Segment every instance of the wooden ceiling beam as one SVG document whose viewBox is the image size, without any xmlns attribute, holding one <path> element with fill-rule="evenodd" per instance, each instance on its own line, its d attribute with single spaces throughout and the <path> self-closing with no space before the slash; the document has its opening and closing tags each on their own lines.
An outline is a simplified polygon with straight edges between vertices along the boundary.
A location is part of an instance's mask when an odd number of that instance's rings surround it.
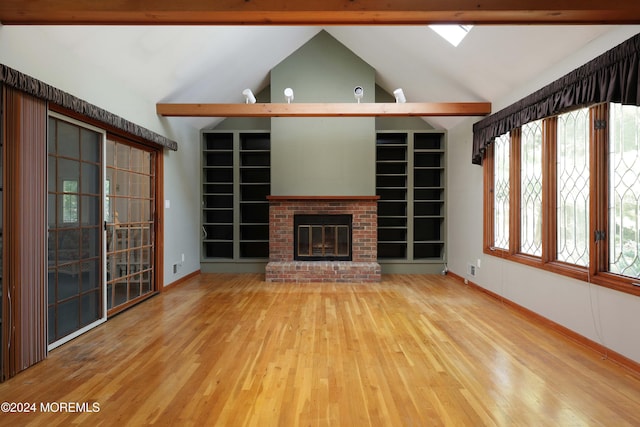
<svg viewBox="0 0 640 427">
<path fill-rule="evenodd" d="M 120 0 L 1 0 L 0 5 L 0 21 L 3 25 L 20 24 L 66 25 L 71 24 L 114 25 L 122 24 L 131 25 L 414 25 L 436 23 L 482 24 L 640 24 L 640 2 L 635 0 L 522 0 L 518 1 L 494 0 L 288 0 L 141 0 L 134 1 Z"/>
<path fill-rule="evenodd" d="M 158 115 L 170 117 L 338 117 L 415 116 L 425 117 L 430 116 L 483 116 L 491 113 L 491 103 L 485 102 L 429 103 L 357 103 L 261 103 L 251 104 L 195 104 L 159 103 L 155 106 Z"/>
</svg>

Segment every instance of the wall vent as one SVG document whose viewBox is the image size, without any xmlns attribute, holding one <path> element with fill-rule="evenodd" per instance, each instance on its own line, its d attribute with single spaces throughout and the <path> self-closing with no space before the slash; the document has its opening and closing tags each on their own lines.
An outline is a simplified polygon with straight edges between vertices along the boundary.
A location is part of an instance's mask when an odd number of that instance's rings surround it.
<svg viewBox="0 0 640 427">
<path fill-rule="evenodd" d="M 471 276 L 475 276 L 476 274 L 476 266 L 472 264 L 468 264 L 468 274 Z"/>
</svg>

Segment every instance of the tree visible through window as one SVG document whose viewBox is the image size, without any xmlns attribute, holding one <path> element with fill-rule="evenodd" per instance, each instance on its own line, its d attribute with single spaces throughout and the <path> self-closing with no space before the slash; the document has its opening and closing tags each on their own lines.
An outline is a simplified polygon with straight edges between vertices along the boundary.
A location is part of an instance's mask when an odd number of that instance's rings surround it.
<svg viewBox="0 0 640 427">
<path fill-rule="evenodd" d="M 501 249 L 509 249 L 509 239 L 510 187 L 509 175 L 510 173 L 510 134 L 507 133 L 495 139 L 494 146 L 494 163 L 495 167 L 494 176 L 494 247 Z"/>
<path fill-rule="evenodd" d="M 585 108 L 560 115 L 557 122 L 557 256 L 558 261 L 584 266 L 589 265 L 589 245 L 588 241 L 589 231 L 589 133 L 590 129 L 589 110 Z"/>
<path fill-rule="evenodd" d="M 541 256 L 542 248 L 542 135 L 542 120 L 522 125 L 521 142 L 521 247 L 521 252 L 530 255 Z"/>
<path fill-rule="evenodd" d="M 609 266 L 610 272 L 632 277 L 640 277 L 640 108 L 633 106 L 625 106 L 618 104 L 610 104 L 610 123 L 609 167 L 610 173 L 609 186 Z"/>
<path fill-rule="evenodd" d="M 78 180 L 63 180 L 63 223 L 78 223 Z"/>
<path fill-rule="evenodd" d="M 104 212 L 106 222 L 111 222 L 113 221 L 111 217 L 111 205 L 110 201 L 111 187 L 111 181 L 110 179 L 106 179 L 104 184 L 105 188 L 104 190 L 105 192 L 105 214 Z"/>
</svg>

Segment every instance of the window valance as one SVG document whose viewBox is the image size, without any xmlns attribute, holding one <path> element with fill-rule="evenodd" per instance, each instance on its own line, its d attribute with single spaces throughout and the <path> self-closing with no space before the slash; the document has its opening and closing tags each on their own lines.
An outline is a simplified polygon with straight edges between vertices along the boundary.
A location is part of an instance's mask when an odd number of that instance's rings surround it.
<svg viewBox="0 0 640 427">
<path fill-rule="evenodd" d="M 133 123 L 83 100 L 34 78 L 0 63 L 0 84 L 4 84 L 43 100 L 60 106 L 123 131 L 164 147 L 175 151 L 179 147 L 176 142 L 154 132 Z"/>
<path fill-rule="evenodd" d="M 473 129 L 473 144 L 472 163 L 481 164 L 486 147 L 493 142 L 494 138 L 532 121 L 559 114 L 568 110 L 604 102 L 614 102 L 631 105 L 640 105 L 640 33 L 552 83 L 517 102 L 493 114 L 474 124 Z"/>
</svg>

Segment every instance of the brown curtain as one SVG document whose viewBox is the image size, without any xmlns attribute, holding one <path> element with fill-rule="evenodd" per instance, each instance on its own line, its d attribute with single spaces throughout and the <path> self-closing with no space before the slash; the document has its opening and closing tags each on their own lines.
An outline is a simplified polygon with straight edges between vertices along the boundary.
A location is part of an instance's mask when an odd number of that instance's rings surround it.
<svg viewBox="0 0 640 427">
<path fill-rule="evenodd" d="M 473 144 L 472 163 L 481 164 L 487 146 L 493 142 L 494 138 L 532 121 L 559 114 L 568 110 L 604 102 L 613 102 L 631 105 L 640 105 L 640 33 L 563 77 L 534 93 L 504 109 L 497 112 L 474 124 L 473 129 Z"/>
<path fill-rule="evenodd" d="M 17 90 L 4 86 L 2 92 L 3 113 L 2 120 L 2 136 L 5 152 L 4 210 L 3 287 L 3 334 L 3 361 L 2 372 L 5 379 L 44 359 L 47 354 L 47 251 L 47 137 L 46 133 L 47 109 L 45 102 Z"/>
</svg>

